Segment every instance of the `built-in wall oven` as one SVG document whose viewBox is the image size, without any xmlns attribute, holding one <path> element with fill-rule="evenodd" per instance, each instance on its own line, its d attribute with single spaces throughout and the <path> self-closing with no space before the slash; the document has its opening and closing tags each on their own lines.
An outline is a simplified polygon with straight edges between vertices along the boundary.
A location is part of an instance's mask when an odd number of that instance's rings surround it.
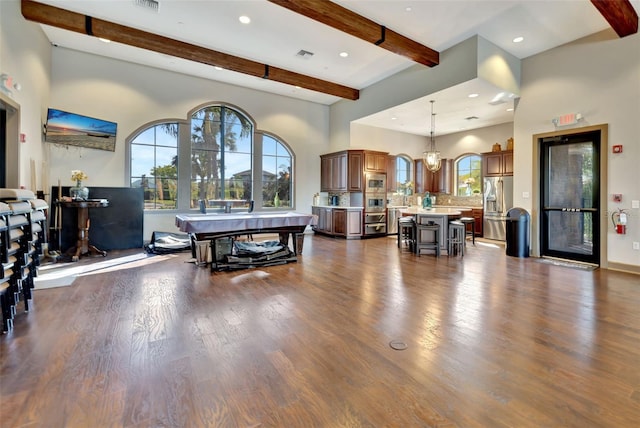
<svg viewBox="0 0 640 428">
<path fill-rule="evenodd" d="M 369 173 L 365 175 L 365 193 L 386 193 L 386 174 L 376 173 Z"/>
<path fill-rule="evenodd" d="M 386 216 L 386 174 L 366 174 L 365 178 L 366 182 L 364 200 L 364 230 L 363 232 L 365 236 L 378 235 L 386 234 L 387 225 Z"/>
</svg>

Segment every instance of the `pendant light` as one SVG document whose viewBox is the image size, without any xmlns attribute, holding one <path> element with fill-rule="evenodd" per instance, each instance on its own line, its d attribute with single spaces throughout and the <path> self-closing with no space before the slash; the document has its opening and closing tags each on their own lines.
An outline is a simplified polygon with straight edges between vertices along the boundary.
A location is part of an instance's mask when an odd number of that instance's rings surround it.
<svg viewBox="0 0 640 428">
<path fill-rule="evenodd" d="M 431 129 L 430 136 L 429 149 L 423 153 L 423 160 L 428 170 L 434 172 L 438 171 L 441 167 L 441 161 L 440 152 L 436 150 L 434 133 L 435 135 L 435 125 L 434 100 L 431 100 Z"/>
</svg>

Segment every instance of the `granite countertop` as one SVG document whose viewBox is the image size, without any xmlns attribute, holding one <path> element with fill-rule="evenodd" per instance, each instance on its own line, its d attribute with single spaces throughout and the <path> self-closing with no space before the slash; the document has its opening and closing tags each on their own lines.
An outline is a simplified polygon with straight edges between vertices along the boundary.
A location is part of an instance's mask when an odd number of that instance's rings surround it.
<svg viewBox="0 0 640 428">
<path fill-rule="evenodd" d="M 432 215 L 436 216 L 445 215 L 461 215 L 461 211 L 455 208 L 446 207 L 448 208 L 441 207 L 437 207 L 429 209 L 425 209 L 413 206 L 415 207 L 410 207 L 406 209 L 401 210 L 401 212 L 412 215 Z"/>
<path fill-rule="evenodd" d="M 459 209 L 466 210 L 477 209 L 481 209 L 484 207 L 482 206 L 475 206 L 451 205 L 433 205 L 434 208 L 446 208 Z"/>
<path fill-rule="evenodd" d="M 345 206 L 325 205 L 312 205 L 312 207 L 321 208 L 343 209 L 357 209 L 362 210 L 365 209 L 361 206 Z"/>
</svg>

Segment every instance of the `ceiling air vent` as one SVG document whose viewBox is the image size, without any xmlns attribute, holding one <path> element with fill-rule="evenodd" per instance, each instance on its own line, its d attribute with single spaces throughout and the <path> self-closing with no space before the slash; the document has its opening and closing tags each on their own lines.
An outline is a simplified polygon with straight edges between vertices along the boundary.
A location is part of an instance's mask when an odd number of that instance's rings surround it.
<svg viewBox="0 0 640 428">
<path fill-rule="evenodd" d="M 159 8 L 159 2 L 155 0 L 134 0 L 134 4 L 156 12 L 158 12 Z"/>
<path fill-rule="evenodd" d="M 468 121 L 480 119 L 476 116 L 468 116 L 470 117 L 466 117 L 465 120 L 470 120 Z"/>
<path fill-rule="evenodd" d="M 308 59 L 312 57 L 314 54 L 314 53 L 301 49 L 296 55 L 296 56 L 304 59 Z"/>
</svg>

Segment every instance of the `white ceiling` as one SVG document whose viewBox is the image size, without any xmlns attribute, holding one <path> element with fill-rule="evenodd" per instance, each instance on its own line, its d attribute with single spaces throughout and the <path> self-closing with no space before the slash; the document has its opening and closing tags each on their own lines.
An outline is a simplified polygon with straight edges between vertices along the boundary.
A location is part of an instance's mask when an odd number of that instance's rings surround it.
<svg viewBox="0 0 640 428">
<path fill-rule="evenodd" d="M 227 53 L 358 89 L 361 89 L 415 64 L 405 58 L 263 0 L 159 0 L 159 9 L 155 11 L 136 4 L 144 0 L 38 0 L 43 3 Z M 589 0 L 335 0 L 338 4 L 440 52 L 477 34 L 521 59 L 608 28 L 608 24 Z M 496 105 L 488 104 L 499 90 L 481 80 L 473 81 L 363 119 L 361 123 L 427 136 L 430 130 L 430 100 L 435 98 L 436 136 L 512 121 L 513 113 L 505 111 L 512 101 Z M 44 32 L 53 45 L 91 53 L 328 105 L 338 101 L 337 97 L 250 76 L 116 43 L 104 43 L 93 37 L 43 25 Z M 251 17 L 251 24 L 241 24 L 238 19 L 242 14 Z M 302 48 L 314 55 L 304 59 L 296 55 Z M 511 42 L 515 36 L 524 36 L 524 41 L 518 44 Z M 635 9 L 640 12 L 640 0 L 631 0 Z M 466 96 L 473 91 L 481 95 L 472 100 Z M 339 57 L 339 52 L 349 52 L 348 58 Z M 475 115 L 478 120 L 465 120 Z"/>
</svg>

